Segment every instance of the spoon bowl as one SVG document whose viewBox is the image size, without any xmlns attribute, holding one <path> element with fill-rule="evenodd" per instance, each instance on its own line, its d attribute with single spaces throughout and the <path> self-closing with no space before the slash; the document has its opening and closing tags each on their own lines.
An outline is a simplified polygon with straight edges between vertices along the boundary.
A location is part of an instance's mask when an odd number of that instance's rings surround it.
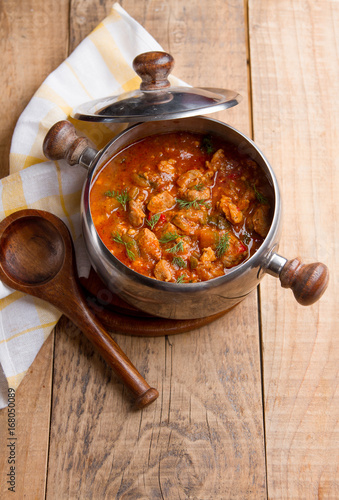
<svg viewBox="0 0 339 500">
<path fill-rule="evenodd" d="M 29 217 L 20 218 L 12 222 L 3 233 L 0 242 L 0 260 L 2 268 L 11 279 L 25 285 L 34 285 L 46 283 L 55 277 L 63 266 L 65 255 L 65 247 L 63 239 L 60 233 L 52 223 L 44 218 L 27 216 Z"/>
</svg>

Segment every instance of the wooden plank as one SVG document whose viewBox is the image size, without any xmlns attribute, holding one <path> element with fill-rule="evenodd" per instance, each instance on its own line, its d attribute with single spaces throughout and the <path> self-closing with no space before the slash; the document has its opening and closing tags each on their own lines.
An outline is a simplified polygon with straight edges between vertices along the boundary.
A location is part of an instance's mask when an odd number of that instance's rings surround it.
<svg viewBox="0 0 339 500">
<path fill-rule="evenodd" d="M 10 0 L 3 0 L 0 13 L 0 21 L 2 34 L 0 38 L 2 92 L 1 97 L 0 136 L 0 177 L 8 174 L 8 162 L 11 139 L 15 125 L 21 113 L 44 79 L 60 64 L 67 54 L 68 36 L 68 0 L 48 4 L 41 0 L 31 0 L 27 2 L 14 2 Z"/>
<path fill-rule="evenodd" d="M 339 101 L 338 42 L 339 4 L 332 1 L 281 0 L 280 2 L 251 1 L 249 15 L 255 140 L 265 152 L 279 177 L 284 205 L 284 221 L 280 253 L 290 258 L 300 254 L 306 261 L 319 260 L 329 265 L 331 276 L 329 288 L 322 300 L 312 307 L 304 308 L 296 304 L 291 293 L 280 288 L 278 282 L 268 276 L 261 288 L 262 320 L 264 345 L 265 409 L 269 498 L 339 498 L 338 394 L 339 324 L 337 292 L 339 271 L 338 223 L 339 219 L 338 186 Z"/>
<path fill-rule="evenodd" d="M 70 0 L 70 14 L 71 18 L 70 27 L 69 51 L 72 52 L 86 36 L 88 36 L 93 29 L 110 13 L 113 2 L 108 2 L 101 1 L 96 3 L 95 5 L 87 0 Z"/>
<path fill-rule="evenodd" d="M 49 3 L 39 0 L 31 0 L 27 2 L 13 2 L 5 0 L 1 3 L 0 16 L 1 35 L 0 39 L 2 92 L 0 98 L 1 113 L 0 118 L 0 176 L 8 174 L 8 157 L 11 138 L 16 121 L 33 94 L 45 78 L 63 59 L 67 53 L 68 25 L 68 1 Z M 7 409 L 0 411 L 0 498 L 43 498 L 45 490 L 51 401 L 51 384 L 54 337 L 53 333 L 44 345 L 16 393 L 16 493 L 9 492 L 6 475 L 9 471 L 7 442 L 8 443 Z"/>
<path fill-rule="evenodd" d="M 20 498 L 35 499 L 44 497 L 46 481 L 47 459 L 49 436 L 51 397 L 52 365 L 54 337 L 52 333 L 44 344 L 34 362 L 16 392 L 15 397 L 15 439 L 11 439 L 8 429 L 8 413 L 6 408 L 0 411 L 0 476 L 1 480 L 0 495 L 2 499 Z M 10 478 L 8 476 L 12 464 L 15 468 L 15 494 L 7 489 L 12 485 L 7 482 Z M 14 443 L 13 451 L 15 456 L 10 457 L 10 451 L 9 444 Z M 14 464 L 7 462 L 11 457 L 15 460 Z"/>
<path fill-rule="evenodd" d="M 214 498 L 266 498 L 258 324 L 256 295 L 252 294 L 233 311 L 220 320 L 202 329 L 177 336 L 153 338 L 138 338 L 119 335 L 113 336 L 148 381 L 159 389 L 160 397 L 153 405 L 141 412 L 131 411 L 130 401 L 124 389 L 78 331 L 69 325 L 65 334 L 56 337 L 51 434 L 47 491 L 47 500 L 63 498 L 168 498 Z M 177 75 L 195 85 L 229 86 L 242 92 L 245 97 L 242 106 L 222 116 L 246 132 L 250 129 L 247 96 L 247 77 L 244 11 L 242 1 L 232 2 L 216 1 L 212 12 L 207 2 L 193 1 L 184 4 L 175 0 L 168 1 L 121 1 L 124 8 L 148 29 L 175 58 Z M 87 2 L 86 24 L 92 26 L 99 20 L 96 13 L 97 2 Z M 78 40 L 78 3 L 73 1 L 71 14 L 74 40 Z"/>
</svg>

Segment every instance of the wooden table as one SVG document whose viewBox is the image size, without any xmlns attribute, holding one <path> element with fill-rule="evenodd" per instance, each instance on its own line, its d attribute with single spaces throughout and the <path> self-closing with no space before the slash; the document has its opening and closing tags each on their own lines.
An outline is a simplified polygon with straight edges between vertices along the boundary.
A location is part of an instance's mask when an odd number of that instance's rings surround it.
<svg viewBox="0 0 339 500">
<path fill-rule="evenodd" d="M 338 412 L 339 304 L 337 298 L 339 267 L 339 212 L 338 191 L 339 96 L 338 53 L 339 2 L 332 0 L 189 0 L 122 0 L 121 5 L 153 35 L 176 59 L 175 74 L 193 85 L 233 88 L 244 96 L 242 104 L 217 116 L 253 138 L 271 162 L 280 182 L 284 206 L 283 232 L 279 252 L 289 258 L 299 255 L 307 262 L 318 260 L 328 264 L 331 274 L 330 287 L 320 302 L 307 308 L 297 305 L 290 291 L 283 290 L 276 279 L 267 276 L 258 290 L 228 314 L 205 328 L 180 335 L 145 339 L 114 335 L 121 347 L 160 392 L 159 400 L 144 411 L 132 411 L 123 387 L 76 328 L 64 318 L 45 343 L 17 392 L 17 470 L 16 493 L 7 492 L 6 410 L 0 411 L 0 498 L 53 499 L 245 499 L 278 498 L 289 499 L 339 499 L 339 443 Z M 111 2 L 88 0 L 29 0 L 25 2 L 1 0 L 1 115 L 0 119 L 1 175 L 7 175 L 10 140 L 17 119 L 44 78 L 67 56 L 110 10 Z"/>
</svg>

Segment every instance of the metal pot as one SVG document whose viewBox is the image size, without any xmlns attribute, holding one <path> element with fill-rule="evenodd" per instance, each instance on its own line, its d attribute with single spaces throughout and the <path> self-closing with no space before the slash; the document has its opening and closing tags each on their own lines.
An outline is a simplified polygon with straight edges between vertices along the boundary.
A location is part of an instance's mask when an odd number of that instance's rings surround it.
<svg viewBox="0 0 339 500">
<path fill-rule="evenodd" d="M 199 318 L 214 314 L 230 308 L 245 298 L 259 283 L 266 273 L 279 278 L 283 287 L 292 289 L 298 302 L 304 305 L 310 305 L 320 298 L 328 284 L 328 271 L 326 266 L 320 263 L 304 265 L 297 259 L 289 261 L 277 253 L 281 229 L 281 202 L 278 184 L 272 168 L 259 148 L 246 136 L 232 127 L 219 121 L 204 117 L 189 118 L 156 122 L 147 122 L 131 126 L 111 141 L 99 152 L 89 146 L 88 142 L 85 138 L 77 136 L 74 127 L 68 121 L 60 122 L 51 129 L 46 137 L 44 150 L 47 157 L 54 159 L 66 158 L 70 165 L 79 164 L 88 169 L 88 176 L 83 189 L 81 205 L 83 233 L 92 266 L 111 291 L 141 310 L 156 316 L 175 319 L 186 319 Z M 263 170 L 274 193 L 274 204 L 273 219 L 269 232 L 261 246 L 253 256 L 243 263 L 232 269 L 224 276 L 203 282 L 188 284 L 167 283 L 152 279 L 135 272 L 123 264 L 111 254 L 101 240 L 93 224 L 89 200 L 90 190 L 96 175 L 111 157 L 126 146 L 150 135 L 186 130 L 198 133 L 215 134 L 236 145 L 239 151 L 250 156 Z"/>
<path fill-rule="evenodd" d="M 234 128 L 219 121 L 197 115 L 203 108 L 206 113 L 235 105 L 239 102 L 240 96 L 234 92 L 218 89 L 193 89 L 186 87 L 170 87 L 167 77 L 173 63 L 171 56 L 163 53 L 146 53 L 135 59 L 134 67 L 143 80 L 140 89 L 123 98 L 119 96 L 83 105 L 73 116 L 80 120 L 112 122 L 143 122 L 132 125 L 112 140 L 99 152 L 90 147 L 86 138 L 78 137 L 72 123 L 65 121 L 55 124 L 45 137 L 44 150 L 46 157 L 53 160 L 66 159 L 70 165 L 79 164 L 88 169 L 88 177 L 83 189 L 81 205 L 83 233 L 92 266 L 110 290 L 141 310 L 156 316 L 175 319 L 193 319 L 212 315 L 228 309 L 241 301 L 255 288 L 266 273 L 279 278 L 283 287 L 292 289 L 297 301 L 303 305 L 310 305 L 320 298 L 327 286 L 329 276 L 327 267 L 320 263 L 304 265 L 298 259 L 288 260 L 277 253 L 281 229 L 281 203 L 278 184 L 272 169 L 264 155 L 250 139 Z M 139 274 L 123 264 L 110 253 L 101 240 L 94 226 L 89 203 L 91 186 L 97 174 L 110 158 L 126 146 L 148 136 L 177 131 L 187 131 L 206 134 L 214 134 L 237 146 L 239 151 L 251 157 L 263 170 L 272 188 L 274 199 L 270 200 L 273 207 L 273 219 L 269 232 L 261 246 L 251 258 L 234 268 L 230 269 L 226 275 L 205 282 L 181 284 L 158 281 Z"/>
</svg>

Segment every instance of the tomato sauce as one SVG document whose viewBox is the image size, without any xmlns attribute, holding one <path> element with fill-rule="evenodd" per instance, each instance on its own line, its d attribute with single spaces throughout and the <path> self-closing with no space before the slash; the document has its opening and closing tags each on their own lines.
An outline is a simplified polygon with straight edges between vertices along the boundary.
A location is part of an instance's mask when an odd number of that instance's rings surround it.
<svg viewBox="0 0 339 500">
<path fill-rule="evenodd" d="M 271 188 L 261 168 L 248 156 L 240 152 L 237 147 L 214 136 L 208 136 L 186 132 L 178 132 L 149 137 L 129 146 L 111 158 L 96 176 L 90 195 L 91 213 L 95 227 L 104 244 L 116 258 L 135 271 L 149 277 L 168 282 L 189 283 L 209 280 L 226 274 L 229 269 L 247 260 L 260 246 L 268 232 L 272 219 L 270 201 L 273 197 Z"/>
</svg>

